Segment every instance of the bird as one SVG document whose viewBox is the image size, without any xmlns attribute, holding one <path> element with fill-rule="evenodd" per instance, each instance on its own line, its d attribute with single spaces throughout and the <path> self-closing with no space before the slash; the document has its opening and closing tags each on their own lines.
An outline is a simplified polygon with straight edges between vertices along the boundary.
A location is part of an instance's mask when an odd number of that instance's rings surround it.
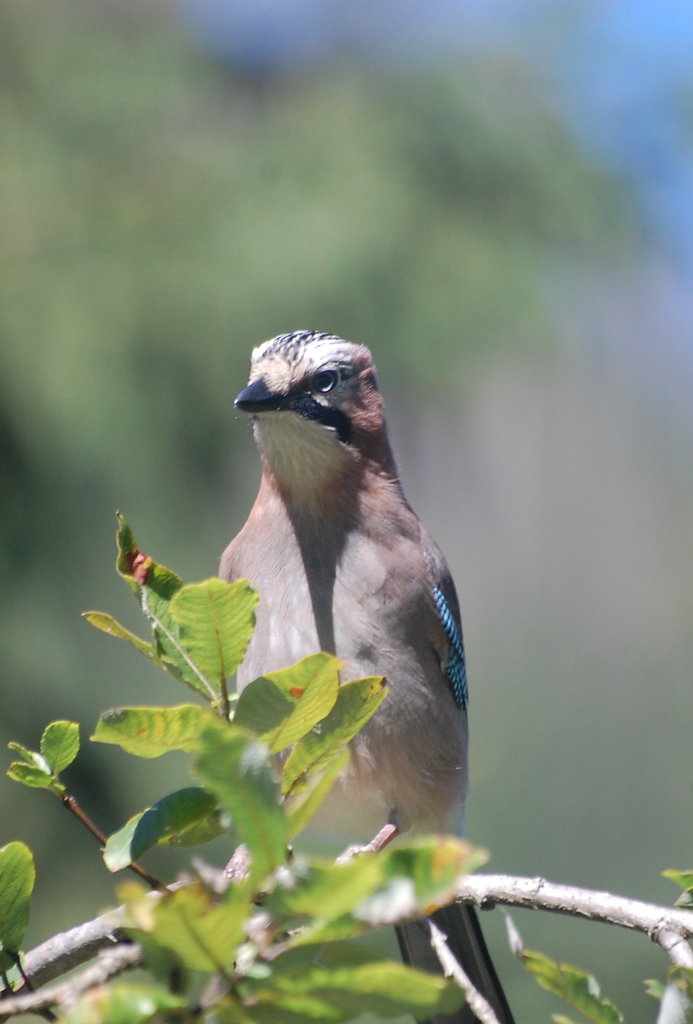
<svg viewBox="0 0 693 1024">
<path fill-rule="evenodd" d="M 388 684 L 388 696 L 350 745 L 349 763 L 331 794 L 327 813 L 335 820 L 351 816 L 366 830 L 367 848 L 377 850 L 403 833 L 462 833 L 464 805 L 467 793 L 468 687 L 459 605 L 454 583 L 443 554 L 406 499 L 390 442 L 376 368 L 369 348 L 318 330 L 298 330 L 269 339 L 252 350 L 249 381 L 235 399 L 235 407 L 250 416 L 262 466 L 259 490 L 246 522 L 221 555 L 219 574 L 225 580 L 247 579 L 260 594 L 255 630 L 236 680 L 238 692 L 254 679 L 321 650 L 342 660 L 341 680 L 382 675 Z M 454 903 L 431 914 L 472 983 L 489 1002 L 501 1024 L 514 1022 L 473 907 Z M 412 920 L 396 927 L 403 961 L 426 970 L 441 972 L 423 923 Z M 469 1024 L 478 1019 L 466 1004 L 456 1015 L 433 1020 Z"/>
</svg>

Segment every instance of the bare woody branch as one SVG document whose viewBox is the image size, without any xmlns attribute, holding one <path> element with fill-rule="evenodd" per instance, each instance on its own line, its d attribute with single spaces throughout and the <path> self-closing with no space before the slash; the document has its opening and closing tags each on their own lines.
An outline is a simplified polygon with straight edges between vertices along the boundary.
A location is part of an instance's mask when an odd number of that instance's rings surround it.
<svg viewBox="0 0 693 1024">
<path fill-rule="evenodd" d="M 123 915 L 122 910 L 116 909 L 62 933 L 57 934 L 26 954 L 23 959 L 23 968 L 26 977 L 33 988 L 37 988 L 59 977 L 93 958 L 101 951 L 112 949 L 119 943 L 128 939 L 122 926 Z"/>
<path fill-rule="evenodd" d="M 457 888 L 457 900 L 473 903 L 482 908 L 504 905 L 560 913 L 641 932 L 662 948 L 673 964 L 693 969 L 693 951 L 689 942 L 693 936 L 693 911 L 667 907 L 598 891 L 553 883 L 539 877 L 529 878 L 501 875 L 466 875 Z"/>
<path fill-rule="evenodd" d="M 109 949 L 105 949 L 99 952 L 96 961 L 66 981 L 50 986 L 40 991 L 8 997 L 0 1000 L 0 1022 L 15 1016 L 28 1013 L 41 1014 L 56 1007 L 65 1012 L 70 1009 L 84 993 L 98 985 L 102 985 L 111 978 L 127 970 L 133 969 L 142 963 L 142 950 L 137 944 L 121 944 Z"/>
<path fill-rule="evenodd" d="M 553 883 L 541 878 L 527 878 L 503 875 L 474 874 L 464 877 L 456 888 L 457 899 L 484 908 L 502 905 L 563 914 L 634 930 L 646 935 L 662 949 L 672 964 L 693 969 L 693 911 L 662 906 L 609 893 Z M 128 945 L 123 925 L 123 912 L 118 909 L 54 937 L 27 953 L 23 960 L 24 973 L 33 987 L 37 988 L 96 957 L 101 951 L 111 950 L 116 964 L 121 954 L 127 960 L 141 955 L 135 945 Z M 31 1000 L 39 993 L 0 998 L 0 1021 L 21 1011 L 14 1008 L 22 1000 Z M 433 934 L 439 956 L 441 947 Z M 82 972 L 88 983 L 89 976 Z"/>
</svg>

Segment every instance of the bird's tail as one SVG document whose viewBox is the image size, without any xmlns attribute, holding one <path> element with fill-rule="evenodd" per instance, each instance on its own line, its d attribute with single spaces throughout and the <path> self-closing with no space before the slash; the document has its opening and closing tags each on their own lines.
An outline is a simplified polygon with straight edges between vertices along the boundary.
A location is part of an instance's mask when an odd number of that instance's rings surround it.
<svg viewBox="0 0 693 1024">
<path fill-rule="evenodd" d="M 484 940 L 477 914 L 474 908 L 467 904 L 450 904 L 434 912 L 429 918 L 445 934 L 450 951 L 461 966 L 476 990 L 481 993 L 493 1009 L 500 1024 L 514 1024 L 514 1019 Z M 424 918 L 396 926 L 396 931 L 402 957 L 404 963 L 432 973 L 442 974 L 441 965 L 431 943 L 431 933 Z M 478 1024 L 478 1019 L 466 1003 L 453 1015 L 437 1015 L 425 1024 Z"/>
</svg>

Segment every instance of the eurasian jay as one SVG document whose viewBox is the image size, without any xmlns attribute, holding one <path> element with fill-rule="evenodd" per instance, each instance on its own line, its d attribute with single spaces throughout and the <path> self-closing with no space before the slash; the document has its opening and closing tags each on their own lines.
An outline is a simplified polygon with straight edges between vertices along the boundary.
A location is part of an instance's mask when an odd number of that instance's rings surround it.
<svg viewBox="0 0 693 1024">
<path fill-rule="evenodd" d="M 328 799 L 330 811 L 338 819 L 342 807 L 357 806 L 360 821 L 377 823 L 377 834 L 368 846 L 377 849 L 405 830 L 461 833 L 467 778 L 467 682 L 458 601 L 446 560 L 404 497 L 390 444 L 373 360 L 368 348 L 319 331 L 298 331 L 268 340 L 253 350 L 249 383 L 235 399 L 236 407 L 250 414 L 263 468 L 259 492 L 246 523 L 221 556 L 220 576 L 230 581 L 246 577 L 260 594 L 256 628 L 236 683 L 240 691 L 251 680 L 323 649 L 344 661 L 343 679 L 382 674 L 388 682 L 388 697 L 351 745 L 350 765 Z M 432 915 L 475 987 L 486 997 L 502 1024 L 513 1021 L 472 906 L 455 904 Z M 424 929 L 416 921 L 397 928 L 403 959 L 425 969 L 441 972 Z M 471 1022 L 477 1019 L 467 1006 L 448 1021 Z"/>
</svg>

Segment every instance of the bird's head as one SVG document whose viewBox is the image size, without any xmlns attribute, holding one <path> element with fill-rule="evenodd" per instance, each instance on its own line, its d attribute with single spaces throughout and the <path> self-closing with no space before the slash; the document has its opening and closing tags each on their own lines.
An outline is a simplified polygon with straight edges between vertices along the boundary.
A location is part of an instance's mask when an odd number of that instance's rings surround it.
<svg viewBox="0 0 693 1024">
<path fill-rule="evenodd" d="M 282 485 L 294 491 L 303 486 L 309 489 L 326 485 L 328 479 L 364 460 L 380 465 L 383 470 L 394 470 L 384 422 L 383 406 L 371 353 L 365 346 L 357 345 L 336 336 L 315 331 L 298 331 L 278 336 L 256 347 L 252 353 L 249 383 L 235 398 L 236 407 L 252 415 L 256 438 L 266 465 Z"/>
</svg>

